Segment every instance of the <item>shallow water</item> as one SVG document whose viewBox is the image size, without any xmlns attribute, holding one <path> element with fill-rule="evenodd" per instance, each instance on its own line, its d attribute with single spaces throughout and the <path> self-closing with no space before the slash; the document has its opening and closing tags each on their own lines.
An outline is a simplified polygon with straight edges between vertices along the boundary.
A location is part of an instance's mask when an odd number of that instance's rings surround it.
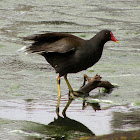
<svg viewBox="0 0 140 140">
<path fill-rule="evenodd" d="M 102 0 L 93 1 L 89 0 L 82 0 L 76 1 L 72 0 L 68 1 L 61 0 L 61 1 L 50 0 L 44 1 L 16 0 L 8 1 L 0 0 L 0 68 L 0 113 L 1 139 L 8 139 L 8 135 L 12 139 L 33 139 L 38 138 L 43 139 L 48 139 L 56 135 L 58 135 L 56 131 L 52 131 L 49 133 L 43 133 L 45 128 L 49 131 L 48 124 L 53 121 L 56 116 L 55 109 L 57 102 L 57 88 L 56 81 L 57 75 L 53 69 L 46 62 L 41 56 L 20 54 L 15 51 L 28 44 L 20 38 L 32 34 L 46 32 L 69 32 L 85 39 L 89 39 L 102 29 L 111 29 L 115 37 L 119 40 L 119 44 L 112 42 L 108 42 L 105 46 L 103 55 L 100 61 L 94 66 L 85 71 L 75 74 L 68 75 L 69 80 L 75 90 L 81 86 L 83 79 L 83 74 L 85 73 L 89 76 L 93 77 L 97 73 L 103 77 L 103 80 L 108 80 L 112 83 L 118 84 L 119 88 L 114 90 L 112 93 L 99 98 L 113 101 L 114 104 L 101 104 L 101 111 L 95 111 L 89 106 L 84 110 L 82 110 L 82 102 L 78 100 L 75 100 L 68 109 L 67 114 L 68 117 L 84 125 L 96 135 L 108 134 L 118 130 L 132 130 L 140 128 L 140 112 L 140 61 L 140 15 L 140 1 L 134 0 L 117 0 L 119 1 L 109 0 L 104 1 Z M 61 84 L 61 89 L 62 95 L 60 111 L 62 111 L 67 101 L 67 87 L 62 77 Z M 71 135 L 74 133 L 65 133 L 65 134 L 65 138 L 74 139 L 88 134 L 79 133 L 74 135 L 72 137 L 66 137 Z M 42 131 L 29 129 L 29 126 L 38 127 L 43 127 Z M 91 94 L 97 94 L 99 90 L 91 91 Z M 26 131 L 23 130 L 26 125 Z"/>
</svg>

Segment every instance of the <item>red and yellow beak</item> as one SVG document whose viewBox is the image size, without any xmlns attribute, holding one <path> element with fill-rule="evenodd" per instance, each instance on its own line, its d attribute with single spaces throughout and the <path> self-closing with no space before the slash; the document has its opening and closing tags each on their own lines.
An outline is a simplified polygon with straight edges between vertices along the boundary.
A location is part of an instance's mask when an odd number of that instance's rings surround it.
<svg viewBox="0 0 140 140">
<path fill-rule="evenodd" d="M 111 36 L 111 40 L 117 43 L 119 43 L 119 42 L 114 36 L 112 32 L 110 32 Z"/>
</svg>

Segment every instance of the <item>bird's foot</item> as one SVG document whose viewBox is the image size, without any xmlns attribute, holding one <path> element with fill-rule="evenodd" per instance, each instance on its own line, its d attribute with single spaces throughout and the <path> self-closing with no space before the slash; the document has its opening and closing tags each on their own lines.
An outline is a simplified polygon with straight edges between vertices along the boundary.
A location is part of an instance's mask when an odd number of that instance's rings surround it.
<svg viewBox="0 0 140 140">
<path fill-rule="evenodd" d="M 58 118 L 59 116 L 59 107 L 56 107 L 56 112 Z"/>
<path fill-rule="evenodd" d="M 65 107 L 62 112 L 62 114 L 64 117 L 64 118 L 68 117 L 66 115 L 66 111 L 69 106 L 74 99 L 74 98 L 69 97 L 69 99 Z"/>
<path fill-rule="evenodd" d="M 62 114 L 64 118 L 68 117 L 66 115 L 66 111 L 63 110 Z"/>
</svg>

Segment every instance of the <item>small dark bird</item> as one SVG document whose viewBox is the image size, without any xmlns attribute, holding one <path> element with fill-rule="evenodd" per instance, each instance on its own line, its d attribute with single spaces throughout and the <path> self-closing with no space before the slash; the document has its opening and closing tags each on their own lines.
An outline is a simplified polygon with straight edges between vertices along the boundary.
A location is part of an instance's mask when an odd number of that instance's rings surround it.
<svg viewBox="0 0 140 140">
<path fill-rule="evenodd" d="M 70 91 L 70 92 L 74 92 L 70 84 L 67 79 L 67 74 L 70 73 L 76 73 L 80 71 L 85 70 L 93 65 L 98 62 L 101 57 L 103 50 L 104 45 L 107 41 L 111 41 L 111 40 L 118 43 L 118 40 L 114 37 L 112 32 L 108 30 L 102 30 L 89 40 L 85 40 L 70 34 L 62 33 L 53 33 L 37 34 L 26 37 L 25 40 L 30 40 L 34 41 L 32 45 L 28 47 L 20 49 L 28 53 L 37 53 L 43 56 L 44 56 L 47 61 L 56 71 L 56 73 L 60 73 L 57 79 L 58 91 L 58 97 L 59 95 L 56 111 L 56 112 L 59 117 L 59 105 L 61 96 L 60 91 L 60 77 L 63 76 L 67 84 Z"/>
</svg>

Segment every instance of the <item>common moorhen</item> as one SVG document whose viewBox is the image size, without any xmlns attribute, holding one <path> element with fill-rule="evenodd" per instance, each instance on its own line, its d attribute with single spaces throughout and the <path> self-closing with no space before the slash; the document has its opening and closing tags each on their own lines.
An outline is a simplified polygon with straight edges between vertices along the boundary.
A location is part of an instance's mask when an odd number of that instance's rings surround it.
<svg viewBox="0 0 140 140">
<path fill-rule="evenodd" d="M 94 65 L 97 61 L 98 62 L 101 57 L 103 50 L 104 45 L 107 41 L 111 41 L 111 40 L 118 43 L 118 40 L 114 37 L 112 32 L 109 30 L 102 30 L 89 40 L 85 40 L 76 36 L 70 34 L 62 33 L 53 33 L 37 34 L 29 36 L 24 38 L 24 40 L 30 40 L 34 41 L 31 46 L 27 47 L 23 47 L 25 48 L 21 49 L 28 53 L 37 53 L 43 56 L 44 56 L 47 61 L 56 71 L 56 73 L 60 73 L 57 79 L 58 91 L 58 96 L 59 96 L 57 105 L 56 110 L 57 115 L 59 116 L 59 105 L 61 96 L 60 91 L 60 77 L 63 76 L 67 84 L 70 91 L 71 93 L 73 90 L 67 79 L 67 74 L 70 73 L 76 73 L 80 71 L 85 70 L 90 67 Z"/>
</svg>

